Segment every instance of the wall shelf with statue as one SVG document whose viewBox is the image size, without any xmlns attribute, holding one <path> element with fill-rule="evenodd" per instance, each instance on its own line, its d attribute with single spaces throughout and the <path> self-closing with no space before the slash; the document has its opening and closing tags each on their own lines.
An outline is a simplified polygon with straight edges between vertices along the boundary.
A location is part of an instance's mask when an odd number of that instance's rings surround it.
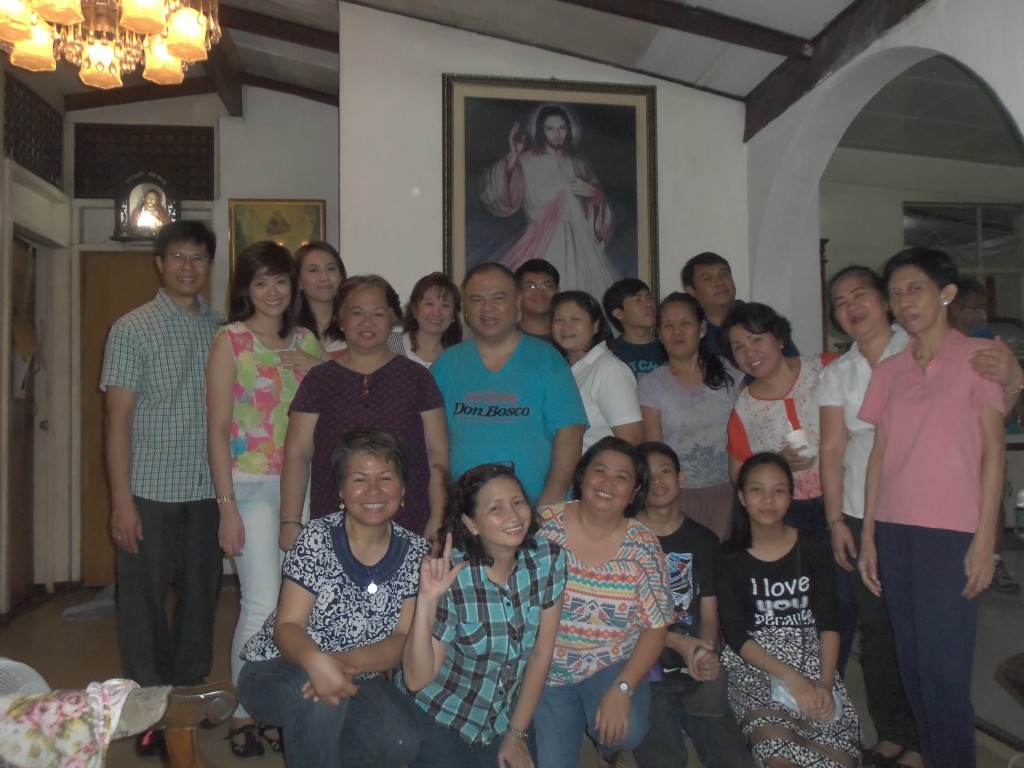
<svg viewBox="0 0 1024 768">
<path fill-rule="evenodd" d="M 142 171 L 129 176 L 121 186 L 116 199 L 115 212 L 115 228 L 112 239 L 119 241 L 154 240 L 164 224 L 179 220 L 181 207 L 177 185 L 157 173 Z"/>
</svg>

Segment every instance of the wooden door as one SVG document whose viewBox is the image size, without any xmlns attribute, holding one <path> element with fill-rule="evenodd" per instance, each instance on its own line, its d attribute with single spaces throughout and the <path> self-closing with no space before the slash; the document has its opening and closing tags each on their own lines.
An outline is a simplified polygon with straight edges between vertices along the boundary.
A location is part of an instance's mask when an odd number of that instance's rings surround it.
<svg viewBox="0 0 1024 768">
<path fill-rule="evenodd" d="M 81 303 L 82 311 L 81 334 L 82 404 L 81 446 L 81 492 L 82 576 L 85 586 L 103 586 L 113 581 L 115 574 L 114 550 L 109 534 L 110 498 L 103 453 L 103 396 L 99 384 L 106 338 L 114 320 L 150 300 L 161 286 L 151 254 L 132 252 L 89 252 L 81 255 Z"/>
<path fill-rule="evenodd" d="M 34 463 L 33 457 L 36 408 L 35 397 L 35 369 L 38 340 L 36 334 L 36 254 L 27 243 L 15 237 L 12 258 L 12 342 L 11 398 L 9 404 L 10 422 L 8 472 L 10 499 L 8 530 L 9 549 L 7 555 L 10 584 L 10 604 L 13 609 L 34 593 L 34 537 L 33 532 L 34 500 L 33 485 Z"/>
</svg>

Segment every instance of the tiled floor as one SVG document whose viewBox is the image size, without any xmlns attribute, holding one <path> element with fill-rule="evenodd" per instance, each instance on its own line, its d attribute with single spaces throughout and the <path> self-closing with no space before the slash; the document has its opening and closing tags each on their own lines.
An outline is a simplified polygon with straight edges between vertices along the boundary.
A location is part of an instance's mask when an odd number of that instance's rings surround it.
<svg viewBox="0 0 1024 768">
<path fill-rule="evenodd" d="M 85 622 L 67 622 L 61 616 L 63 609 L 86 601 L 92 593 L 56 597 L 17 619 L 0 631 L 0 656 L 8 656 L 27 663 L 40 671 L 54 689 L 82 687 L 92 681 L 117 677 L 120 673 L 116 635 L 116 621 L 113 616 Z M 997 643 L 991 648 L 979 648 L 978 667 L 989 662 L 992 666 L 1006 655 L 1006 649 L 1019 653 L 1024 642 L 1024 598 L 987 594 L 982 601 L 983 636 L 995 636 Z M 214 765 L 253 768 L 283 768 L 283 758 L 268 751 L 262 758 L 240 761 L 231 754 L 225 741 L 226 725 L 204 730 L 201 736 L 202 750 Z M 231 633 L 237 616 L 237 589 L 225 588 L 222 593 L 215 628 L 218 652 L 210 680 L 229 680 L 228 653 Z M 1004 717 L 1008 728 L 1024 729 L 1024 718 L 1015 702 L 993 685 L 979 684 L 975 693 L 979 713 L 991 709 Z M 135 755 L 130 740 L 113 744 L 108 757 L 108 765 L 114 768 L 154 768 L 160 763 L 154 758 L 142 759 Z M 1014 753 L 982 737 L 979 742 L 979 768 L 1004 768 Z M 852 660 L 847 676 L 851 694 L 860 711 L 865 713 L 863 687 L 858 663 Z M 1009 554 L 1014 572 L 1024 577 L 1024 550 Z M 579 768 L 592 768 L 596 765 L 593 750 L 586 744 Z M 865 722 L 865 738 L 874 743 L 869 724 Z M 691 750 L 690 766 L 701 764 Z"/>
</svg>

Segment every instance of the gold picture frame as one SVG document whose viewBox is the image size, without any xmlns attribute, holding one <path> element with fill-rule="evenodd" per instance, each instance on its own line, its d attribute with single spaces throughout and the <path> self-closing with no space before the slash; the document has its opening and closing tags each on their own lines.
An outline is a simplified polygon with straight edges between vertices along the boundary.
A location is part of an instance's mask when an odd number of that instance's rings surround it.
<svg viewBox="0 0 1024 768">
<path fill-rule="evenodd" d="M 237 256 L 247 247 L 262 240 L 272 240 L 287 248 L 292 253 L 305 242 L 326 239 L 326 200 L 285 199 L 229 199 L 229 263 L 232 273 Z"/>
<path fill-rule="evenodd" d="M 444 272 L 458 284 L 469 269 L 484 261 L 498 261 L 512 268 L 526 258 L 540 257 L 568 263 L 560 288 L 604 293 L 599 283 L 626 277 L 640 277 L 658 295 L 658 247 L 656 153 L 656 90 L 652 87 L 601 83 L 445 74 L 443 78 L 444 231 L 443 258 Z M 604 200 L 600 213 L 610 224 L 596 236 L 598 246 L 579 249 L 572 255 L 544 246 L 544 219 L 533 220 L 525 202 L 518 206 L 507 200 L 486 200 L 483 189 L 494 186 L 495 170 L 508 155 L 513 142 L 519 142 L 523 153 L 538 152 L 537 125 L 554 110 L 571 123 L 567 154 L 572 153 L 575 177 L 586 180 L 589 197 L 578 196 L 581 205 L 589 207 L 588 220 L 595 220 L 596 200 Z M 587 260 L 598 258 L 608 265 L 599 279 L 576 285 L 572 275 L 588 272 Z M 579 243 L 582 238 L 564 237 Z"/>
</svg>

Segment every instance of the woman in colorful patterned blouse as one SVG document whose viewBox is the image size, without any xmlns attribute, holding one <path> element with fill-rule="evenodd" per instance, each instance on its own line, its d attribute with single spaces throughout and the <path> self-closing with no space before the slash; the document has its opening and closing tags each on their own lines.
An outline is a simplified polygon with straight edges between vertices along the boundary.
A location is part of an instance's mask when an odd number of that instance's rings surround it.
<svg viewBox="0 0 1024 768">
<path fill-rule="evenodd" d="M 602 438 L 584 453 L 575 470 L 572 486 L 573 501 L 548 508 L 540 533 L 566 550 L 567 585 L 551 668 L 535 718 L 539 763 L 544 768 L 576 768 L 585 731 L 596 743 L 601 761 L 615 765 L 618 751 L 632 750 L 646 734 L 650 697 L 647 674 L 661 653 L 673 614 L 665 559 L 655 534 L 630 517 L 646 499 L 649 473 L 646 462 L 631 444 L 615 436 Z"/>
<path fill-rule="evenodd" d="M 565 584 L 565 556 L 557 545 L 535 534 L 540 522 L 510 464 L 484 464 L 467 471 L 453 488 L 441 532 L 446 542 L 441 557 L 422 562 L 417 607 L 403 655 L 402 683 L 414 696 L 414 707 L 424 740 L 412 768 L 532 768 L 536 763 L 530 724 L 549 670 Z"/>
<path fill-rule="evenodd" d="M 416 753 L 420 738 L 409 700 L 385 675 L 398 666 L 414 613 L 420 564 L 428 550 L 425 540 L 393 522 L 405 494 L 407 455 L 402 441 L 390 430 L 367 430 L 347 433 L 331 456 L 342 504 L 341 510 L 307 524 L 285 558 L 280 598 L 276 611 L 242 649 L 245 663 L 237 683 L 240 699 L 254 716 L 282 728 L 287 768 L 335 768 L 355 765 L 394 768 L 407 765 Z"/>
<path fill-rule="evenodd" d="M 207 366 L 208 441 L 210 462 L 220 513 L 219 542 L 226 555 L 234 558 L 241 590 L 241 609 L 232 644 L 232 678 L 236 680 L 242 664 L 237 655 L 245 641 L 256 632 L 273 609 L 279 591 L 281 554 L 277 545 L 281 471 L 289 408 L 303 374 L 300 370 L 282 363 L 280 353 L 298 350 L 317 357 L 323 353 L 315 335 L 296 325 L 298 305 L 296 264 L 287 249 L 270 241 L 261 241 L 243 250 L 236 265 L 230 288 L 228 325 L 214 338 Z M 232 751 L 243 758 L 264 753 L 253 721 L 241 707 L 232 719 Z"/>
</svg>

